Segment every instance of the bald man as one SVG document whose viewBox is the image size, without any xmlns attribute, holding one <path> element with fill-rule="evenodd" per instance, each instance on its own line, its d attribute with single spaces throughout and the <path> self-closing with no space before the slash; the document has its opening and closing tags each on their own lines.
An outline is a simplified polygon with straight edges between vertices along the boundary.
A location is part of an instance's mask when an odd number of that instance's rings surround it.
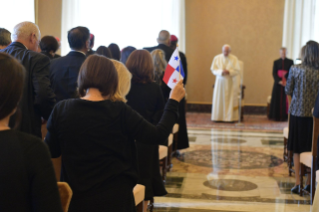
<svg viewBox="0 0 319 212">
<path fill-rule="evenodd" d="M 30 22 L 22 22 L 15 26 L 11 36 L 13 42 L 6 48 L 0 51 L 11 55 L 20 61 L 25 68 L 26 74 L 23 95 L 18 107 L 21 114 L 16 113 L 21 116 L 21 120 L 18 122 L 17 129 L 23 132 L 35 135 L 36 136 L 42 138 L 41 131 L 42 118 L 47 121 L 55 103 L 55 96 L 50 85 L 49 73 L 50 59 L 46 56 L 40 53 L 37 53 L 41 36 L 38 26 Z M 16 118 L 11 116 L 10 123 L 10 127 L 14 127 Z"/>
<path fill-rule="evenodd" d="M 222 48 L 222 53 L 214 57 L 211 68 L 212 73 L 216 76 L 213 98 L 212 107 L 212 115 L 211 117 L 212 121 L 216 121 L 231 122 L 238 121 L 239 116 L 238 105 L 238 88 L 233 78 L 239 73 L 240 69 L 239 63 L 237 57 L 231 54 L 231 47 L 226 44 Z"/>
<path fill-rule="evenodd" d="M 171 59 L 170 58 L 174 51 L 171 47 L 170 49 L 170 33 L 166 30 L 161 30 L 159 33 L 157 40 L 158 46 L 150 47 L 143 48 L 146 50 L 150 52 L 151 52 L 156 49 L 160 49 L 164 51 L 165 55 L 165 58 L 167 62 Z"/>
</svg>

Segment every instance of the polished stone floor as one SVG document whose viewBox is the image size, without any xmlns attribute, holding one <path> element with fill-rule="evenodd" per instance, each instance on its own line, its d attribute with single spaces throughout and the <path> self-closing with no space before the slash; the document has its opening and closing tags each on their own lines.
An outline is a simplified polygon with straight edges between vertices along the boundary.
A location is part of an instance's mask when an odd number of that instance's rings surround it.
<svg viewBox="0 0 319 212">
<path fill-rule="evenodd" d="M 282 160 L 283 148 L 283 138 L 282 133 L 269 132 L 243 131 L 236 131 L 190 128 L 189 133 L 191 145 L 189 149 L 183 151 L 184 157 L 178 160 L 174 157 L 173 162 L 174 166 L 168 175 L 166 187 L 169 194 L 164 197 L 159 197 L 155 198 L 155 207 L 154 211 L 161 212 L 206 212 L 210 211 L 215 212 L 243 211 L 248 212 L 254 211 L 267 212 L 293 212 L 295 211 L 310 212 L 310 205 L 309 196 L 301 196 L 290 193 L 290 188 L 294 186 L 294 177 L 289 177 L 288 174 L 287 164 Z"/>
</svg>

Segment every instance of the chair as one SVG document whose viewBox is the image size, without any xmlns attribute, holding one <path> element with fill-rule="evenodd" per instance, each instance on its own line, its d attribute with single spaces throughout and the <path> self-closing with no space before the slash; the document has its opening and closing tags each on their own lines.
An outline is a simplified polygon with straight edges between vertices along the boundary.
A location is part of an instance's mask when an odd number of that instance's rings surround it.
<svg viewBox="0 0 319 212">
<path fill-rule="evenodd" d="M 295 173 L 295 171 L 292 167 L 293 155 L 292 151 L 288 151 L 288 137 L 289 131 L 288 127 L 286 127 L 283 129 L 284 143 L 284 147 L 283 160 L 287 162 L 288 166 L 289 176 L 291 176 L 291 173 Z"/>
<path fill-rule="evenodd" d="M 168 150 L 167 167 L 167 171 L 170 171 L 173 165 L 172 164 L 171 159 L 172 161 L 173 147 L 173 141 L 175 141 L 175 150 L 177 150 L 178 133 L 179 129 L 179 124 L 175 124 L 173 127 L 172 132 L 173 133 L 169 135 L 168 142 Z"/>
<path fill-rule="evenodd" d="M 175 124 L 173 127 L 172 131 L 174 144 L 174 148 L 172 147 L 173 150 L 171 151 L 174 152 L 179 148 L 177 148 L 178 146 L 178 138 L 179 124 Z"/>
<path fill-rule="evenodd" d="M 173 142 L 173 134 L 170 134 L 168 138 L 168 148 L 167 163 L 167 171 L 169 172 L 171 170 L 172 166 L 173 166 L 171 160 L 172 160 L 173 144 L 172 146 Z"/>
<path fill-rule="evenodd" d="M 267 101 L 267 116 L 269 120 L 270 118 L 270 106 L 271 100 L 271 96 L 268 96 Z"/>
<path fill-rule="evenodd" d="M 160 167 L 162 171 L 162 179 L 164 183 L 166 180 L 167 166 L 167 162 L 168 148 L 167 146 L 159 145 L 159 159 Z"/>
<path fill-rule="evenodd" d="M 67 212 L 69 207 L 70 203 L 73 193 L 68 183 L 64 182 L 57 182 L 58 188 L 60 195 L 61 202 L 63 211 L 66 212 Z"/>
<path fill-rule="evenodd" d="M 145 194 L 145 186 L 138 184 L 133 188 L 133 193 L 135 201 L 136 208 L 137 212 L 143 212 Z"/>
<path fill-rule="evenodd" d="M 300 195 L 302 195 L 304 191 L 302 190 L 303 186 L 303 177 L 305 173 L 306 167 L 310 167 L 311 169 L 311 180 L 310 184 L 311 188 L 310 196 L 311 204 L 313 203 L 315 191 L 316 179 L 316 167 L 317 147 L 317 141 L 319 133 L 319 119 L 315 117 L 313 117 L 313 127 L 312 146 L 312 151 L 310 152 L 304 152 L 300 154 L 301 173 L 300 176 Z"/>
<path fill-rule="evenodd" d="M 287 151 L 288 136 L 289 132 L 288 127 L 285 127 L 283 130 L 284 144 L 284 148 L 283 159 L 286 163 L 288 160 L 288 149 Z M 289 175 L 291 176 L 291 172 Z"/>
<path fill-rule="evenodd" d="M 244 79 L 244 64 L 243 62 L 239 60 L 240 72 L 235 78 L 236 81 L 237 79 L 237 83 L 236 83 L 239 89 L 238 90 L 238 100 L 240 105 L 239 106 L 241 107 L 239 113 L 240 120 L 243 121 L 244 117 L 243 118 L 244 112 L 244 108 L 245 104 L 244 99 L 244 94 L 245 86 L 243 85 Z"/>
<path fill-rule="evenodd" d="M 61 160 L 61 156 L 57 158 L 51 158 L 51 159 L 55 173 L 55 174 L 57 181 L 60 181 L 61 171 L 61 166 L 62 162 Z"/>
<path fill-rule="evenodd" d="M 313 201 L 312 212 L 318 212 L 319 210 L 319 194 L 317 190 L 315 193 L 315 195 Z M 318 184 L 319 180 L 319 170 L 317 171 L 316 172 L 316 181 Z"/>
</svg>

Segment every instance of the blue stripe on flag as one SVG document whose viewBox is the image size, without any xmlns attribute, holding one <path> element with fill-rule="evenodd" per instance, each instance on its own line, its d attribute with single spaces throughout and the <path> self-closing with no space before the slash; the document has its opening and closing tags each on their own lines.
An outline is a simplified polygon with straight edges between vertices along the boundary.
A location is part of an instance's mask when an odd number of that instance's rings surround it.
<svg viewBox="0 0 319 212">
<path fill-rule="evenodd" d="M 185 75 L 183 67 L 181 61 L 179 65 L 176 69 L 179 73 L 179 69 L 181 66 L 181 72 L 180 72 L 183 77 L 185 77 Z"/>
</svg>

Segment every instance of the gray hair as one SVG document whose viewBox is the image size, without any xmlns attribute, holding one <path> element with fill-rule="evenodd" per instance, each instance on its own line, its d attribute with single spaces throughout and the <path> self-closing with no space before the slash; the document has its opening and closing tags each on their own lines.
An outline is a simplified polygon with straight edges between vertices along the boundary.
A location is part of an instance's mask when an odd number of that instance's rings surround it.
<svg viewBox="0 0 319 212">
<path fill-rule="evenodd" d="M 167 44 L 170 40 L 170 33 L 166 30 L 161 30 L 158 36 L 157 40 L 159 44 Z"/>
<path fill-rule="evenodd" d="M 11 33 L 7 30 L 3 28 L 0 28 L 0 45 L 2 46 L 6 46 L 10 44 L 11 42 Z"/>
<path fill-rule="evenodd" d="M 222 48 L 223 51 L 224 49 L 224 48 L 228 47 L 229 49 L 230 50 L 231 50 L 231 46 L 228 44 L 224 44 Z"/>
<path fill-rule="evenodd" d="M 156 49 L 152 51 L 151 54 L 153 60 L 154 70 L 154 79 L 157 84 L 161 85 L 161 80 L 163 76 L 163 74 L 167 65 L 167 63 L 165 59 L 165 53 L 163 50 L 159 49 Z"/>
<path fill-rule="evenodd" d="M 20 39 L 24 40 L 28 39 L 31 34 L 33 33 L 35 34 L 37 39 L 38 39 L 39 41 L 41 36 L 40 31 L 37 25 L 31 22 L 21 22 L 14 27 L 13 32 L 11 36 L 12 40 L 15 41 Z"/>
</svg>

